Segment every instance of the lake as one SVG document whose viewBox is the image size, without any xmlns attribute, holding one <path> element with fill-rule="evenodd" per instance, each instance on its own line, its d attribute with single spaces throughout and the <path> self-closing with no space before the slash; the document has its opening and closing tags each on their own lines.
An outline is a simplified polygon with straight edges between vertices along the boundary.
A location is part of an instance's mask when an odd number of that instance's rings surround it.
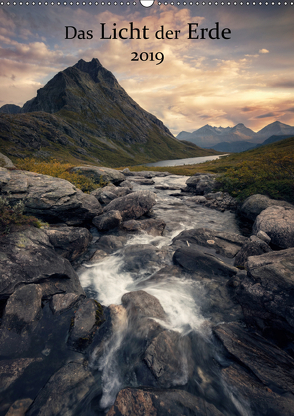
<svg viewBox="0 0 294 416">
<path fill-rule="evenodd" d="M 197 157 L 181 159 L 169 160 L 165 160 L 153 163 L 144 164 L 144 166 L 162 167 L 175 166 L 190 165 L 197 164 L 212 160 L 218 159 L 221 157 L 228 156 L 226 155 L 215 155 L 211 156 Z"/>
</svg>

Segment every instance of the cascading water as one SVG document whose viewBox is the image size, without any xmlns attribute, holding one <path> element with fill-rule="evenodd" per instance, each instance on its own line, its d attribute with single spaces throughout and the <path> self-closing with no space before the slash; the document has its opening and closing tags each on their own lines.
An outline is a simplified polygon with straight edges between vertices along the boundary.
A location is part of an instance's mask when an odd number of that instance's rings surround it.
<svg viewBox="0 0 294 416">
<path fill-rule="evenodd" d="M 167 223 L 163 236 L 154 236 L 143 234 L 134 236 L 130 235 L 123 248 L 101 260 L 96 264 L 85 264 L 86 269 L 80 276 L 81 283 L 84 288 L 90 288 L 92 297 L 94 292 L 97 300 L 105 306 L 114 305 L 120 305 L 122 296 L 127 292 L 142 290 L 156 297 L 162 306 L 167 316 L 167 320 L 161 323 L 165 328 L 180 333 L 182 337 L 189 335 L 192 345 L 193 359 L 197 369 L 197 375 L 187 388 L 188 390 L 197 389 L 197 394 L 217 404 L 227 416 L 251 416 L 246 403 L 240 403 L 236 395 L 225 386 L 222 382 L 212 361 L 225 359 L 213 344 L 210 331 L 210 317 L 202 314 L 202 307 L 205 302 L 206 294 L 206 288 L 201 282 L 192 280 L 187 277 L 180 278 L 171 274 L 164 280 L 152 279 L 153 274 L 161 268 L 172 264 L 170 256 L 164 257 L 160 265 L 149 262 L 134 270 L 127 268 L 128 257 L 125 253 L 125 249 L 145 245 L 153 246 L 157 250 L 168 250 L 172 239 L 183 230 L 202 227 L 240 234 L 234 214 L 227 212 L 220 212 L 209 209 L 183 199 L 169 195 L 172 191 L 159 191 L 152 186 L 148 186 L 148 190 L 157 192 L 157 202 L 153 209 L 153 217 L 162 219 Z M 126 386 L 132 386 L 136 387 L 140 385 L 132 362 L 140 348 L 133 339 L 131 322 L 125 318 L 117 327 L 112 336 L 103 344 L 103 352 L 92 356 L 91 365 L 102 372 L 102 381 L 103 393 L 100 403 L 101 408 L 107 410 L 113 403 L 119 390 Z M 155 185 L 184 186 L 187 177 L 171 176 L 155 178 Z M 182 367 L 179 376 L 174 378 L 173 385 L 183 385 L 187 384 L 188 361 L 183 356 L 179 358 Z M 136 183 L 133 190 L 146 189 Z"/>
</svg>

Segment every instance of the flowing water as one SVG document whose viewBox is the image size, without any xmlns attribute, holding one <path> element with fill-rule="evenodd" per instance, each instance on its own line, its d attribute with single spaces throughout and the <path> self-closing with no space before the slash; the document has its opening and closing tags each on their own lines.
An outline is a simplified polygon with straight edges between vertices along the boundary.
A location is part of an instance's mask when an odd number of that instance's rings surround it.
<svg viewBox="0 0 294 416">
<path fill-rule="evenodd" d="M 220 347 L 213 342 L 211 334 L 210 317 L 202 312 L 205 305 L 206 288 L 200 282 L 185 277 L 181 278 L 171 275 L 165 280 L 152 279 L 152 275 L 160 269 L 172 264 L 169 252 L 172 238 L 183 230 L 202 227 L 240 234 L 234 214 L 227 211 L 222 213 L 196 204 L 191 198 L 170 196 L 171 193 L 180 193 L 180 191 L 155 189 L 155 185 L 165 185 L 175 189 L 185 185 L 187 177 L 179 176 L 169 176 L 167 177 L 156 177 L 154 186 L 146 186 L 134 185 L 134 190 L 147 189 L 157 193 L 157 202 L 153 209 L 153 217 L 163 219 L 166 223 L 164 235 L 155 237 L 147 234 L 129 235 L 125 247 L 95 264 L 88 263 L 80 277 L 82 286 L 103 305 L 120 305 L 122 296 L 128 292 L 142 289 L 159 300 L 168 317 L 168 321 L 160 323 L 170 329 L 179 333 L 183 336 L 188 336 L 192 343 L 193 359 L 197 370 L 188 385 L 188 359 L 183 356 L 178 358 L 181 362 L 181 369 L 173 381 L 172 386 L 178 386 L 213 403 L 226 415 L 231 416 L 250 415 L 247 404 L 240 402 L 236 393 L 229 390 L 221 381 L 219 364 L 227 360 Z M 133 363 L 136 359 L 136 354 L 140 354 L 140 348 L 129 324 L 122 319 L 113 335 L 103 346 L 103 352 L 93 354 L 91 362 L 92 366 L 102 371 L 102 384 L 103 392 L 99 406 L 106 412 L 113 403 L 119 390 L 127 386 L 139 386 L 147 381 L 139 379 Z M 127 263 L 129 257 L 125 255 L 125 249 L 148 244 L 165 253 L 160 264 L 149 261 L 134 268 L 129 268 Z"/>
</svg>

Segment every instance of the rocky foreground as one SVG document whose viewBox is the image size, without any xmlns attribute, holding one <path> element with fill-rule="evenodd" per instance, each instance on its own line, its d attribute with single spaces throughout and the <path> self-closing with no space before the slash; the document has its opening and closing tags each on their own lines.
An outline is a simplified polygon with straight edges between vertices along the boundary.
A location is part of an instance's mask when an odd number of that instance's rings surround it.
<svg viewBox="0 0 294 416">
<path fill-rule="evenodd" d="M 204 227 L 185 230 L 174 237 L 170 245 L 159 247 L 149 244 L 126 245 L 127 236 L 144 233 L 157 237 L 165 233 L 165 220 L 152 215 L 157 196 L 148 190 L 134 191 L 134 184 L 152 185 L 156 175 L 165 176 L 169 173 L 117 171 L 105 168 L 86 167 L 84 173 L 110 184 L 86 195 L 67 181 L 34 173 L 0 168 L 0 193 L 12 203 L 24 202 L 25 212 L 49 223 L 41 229 L 25 226 L 14 227 L 9 233 L 0 237 L 0 308 L 1 316 L 0 349 L 0 415 L 109 415 L 172 415 L 281 416 L 294 415 L 294 276 L 294 206 L 256 194 L 248 198 L 241 207 L 228 195 L 215 191 L 214 175 L 196 175 L 188 179 L 185 187 L 177 197 L 186 197 L 189 202 L 200 204 L 222 211 L 230 209 L 243 219 L 251 231 L 247 236 Z M 96 264 L 118 250 L 123 253 L 127 271 L 136 274 L 147 264 L 154 272 L 133 291 L 124 294 L 120 304 L 105 306 L 85 294 L 76 271 L 85 262 Z M 157 298 L 144 290 L 147 285 L 168 282 L 171 278 L 191 280 L 205 288 L 205 299 L 200 306 L 204 319 L 200 330 L 183 333 L 171 329 L 168 316 Z M 132 351 L 121 353 L 121 367 L 132 374 L 118 393 L 115 402 L 106 402 L 102 392 L 105 386 L 101 368 L 95 364 L 107 349 L 114 348 L 120 336 L 124 345 L 132 345 Z M 177 189 L 162 185 L 161 189 L 174 193 Z"/>
</svg>

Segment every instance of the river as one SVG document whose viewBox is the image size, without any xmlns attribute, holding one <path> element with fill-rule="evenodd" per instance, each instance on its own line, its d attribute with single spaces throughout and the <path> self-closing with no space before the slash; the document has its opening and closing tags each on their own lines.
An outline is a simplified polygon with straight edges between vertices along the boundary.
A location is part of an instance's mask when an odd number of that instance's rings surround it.
<svg viewBox="0 0 294 416">
<path fill-rule="evenodd" d="M 227 211 L 222 213 L 196 204 L 188 197 L 181 198 L 170 195 L 172 190 L 160 190 L 155 188 L 156 184 L 178 188 L 185 185 L 187 177 L 171 175 L 171 176 L 154 178 L 155 184 L 151 186 L 134 185 L 134 190 L 147 189 L 157 194 L 157 202 L 153 209 L 152 217 L 162 219 L 167 223 L 163 236 L 153 236 L 145 234 L 129 236 L 123 247 L 95 264 L 86 263 L 80 276 L 81 284 L 90 295 L 106 306 L 113 304 L 120 305 L 122 297 L 125 293 L 142 289 L 159 300 L 168 318 L 167 328 L 189 338 L 192 345 L 193 357 L 200 379 L 194 378 L 188 382 L 188 360 L 184 350 L 178 360 L 185 364 L 171 384 L 192 392 L 215 404 L 226 416 L 250 416 L 249 406 L 239 401 L 238 396 L 223 383 L 219 374 L 218 362 L 225 360 L 212 340 L 210 330 L 211 324 L 226 319 L 226 313 L 230 314 L 233 307 L 228 303 L 228 310 L 220 317 L 206 301 L 206 297 L 213 297 L 208 290 L 209 285 L 187 278 L 180 279 L 172 274 L 165 280 L 157 281 L 151 278 L 160 269 L 172 264 L 169 252 L 172 239 L 183 230 L 201 227 L 240 234 L 234 214 Z M 114 403 L 118 391 L 127 386 L 137 387 L 147 382 L 143 377 L 140 381 L 140 375 L 135 363 L 138 359 L 139 347 L 129 324 L 121 326 L 104 347 L 103 354 L 92 354 L 91 366 L 102 371 L 102 385 L 103 393 L 100 401 L 101 415 Z M 146 245 L 155 247 L 162 257 L 162 262 L 147 261 L 143 265 L 139 258 L 132 258 L 132 268 L 128 262 L 130 258 L 129 253 L 135 253 Z M 175 189 L 172 193 L 181 193 Z"/>
<path fill-rule="evenodd" d="M 195 164 L 204 163 L 204 162 L 218 159 L 221 157 L 228 156 L 225 154 L 223 155 L 218 155 L 199 157 L 189 158 L 170 160 L 165 160 L 153 163 L 144 164 L 146 165 L 144 166 L 151 167 L 169 167 L 174 166 L 191 165 Z"/>
</svg>

